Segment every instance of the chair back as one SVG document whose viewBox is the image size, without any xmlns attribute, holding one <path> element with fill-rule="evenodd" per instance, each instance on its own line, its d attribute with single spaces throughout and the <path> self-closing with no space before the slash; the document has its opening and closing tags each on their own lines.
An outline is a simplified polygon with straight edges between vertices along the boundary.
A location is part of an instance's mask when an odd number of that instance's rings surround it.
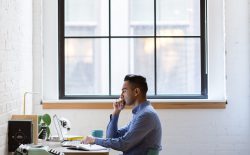
<svg viewBox="0 0 250 155">
<path fill-rule="evenodd" d="M 159 151 L 154 149 L 149 149 L 147 153 L 147 155 L 159 155 Z"/>
</svg>

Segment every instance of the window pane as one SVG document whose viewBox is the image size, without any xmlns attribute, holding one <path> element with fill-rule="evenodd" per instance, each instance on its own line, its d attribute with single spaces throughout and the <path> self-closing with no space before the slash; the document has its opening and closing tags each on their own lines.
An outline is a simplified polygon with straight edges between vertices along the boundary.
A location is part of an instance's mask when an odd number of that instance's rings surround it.
<svg viewBox="0 0 250 155">
<path fill-rule="evenodd" d="M 124 77 L 124 76 L 129 73 L 141 74 L 142 75 L 146 77 L 147 79 L 149 90 L 148 94 L 154 94 L 154 39 L 152 38 L 141 38 L 123 39 L 119 39 L 115 38 L 111 40 L 111 62 L 112 66 L 111 67 L 111 83 L 112 87 L 111 89 L 112 95 L 120 95 Z"/>
<path fill-rule="evenodd" d="M 65 36 L 98 36 L 105 35 L 107 36 L 109 32 L 108 31 L 108 0 L 65 0 Z M 95 33 L 93 34 L 93 29 L 94 31 Z M 87 28 L 90 27 L 89 29 Z"/>
<path fill-rule="evenodd" d="M 108 53 L 108 39 L 65 39 L 65 95 L 108 95 L 109 86 L 109 82 L 108 75 L 109 77 Z"/>
<path fill-rule="evenodd" d="M 194 98 L 201 95 L 201 81 L 205 82 L 202 75 L 205 68 L 201 68 L 202 61 L 201 54 L 205 49 L 200 49 L 205 46 L 205 42 L 199 42 L 204 36 L 199 31 L 206 25 L 201 25 L 200 13 L 206 13 L 200 10 L 200 0 L 65 0 L 64 11 L 65 25 L 59 25 L 59 33 L 63 29 L 65 33 L 64 42 L 65 51 L 59 51 L 64 52 L 65 58 L 65 64 L 60 71 L 65 73 L 65 77 L 59 77 L 66 82 L 64 86 L 60 85 L 60 90 L 65 88 L 65 96 L 70 95 L 84 95 L 95 98 L 104 96 L 109 98 L 115 95 L 120 95 L 124 77 L 127 74 L 141 74 L 147 78 L 149 90 L 148 95 L 154 98 L 163 98 L 177 96 L 196 95 Z"/>
<path fill-rule="evenodd" d="M 162 35 L 187 36 L 195 36 L 193 35 L 199 36 L 200 34 L 200 0 L 157 0 L 157 13 L 156 15 L 157 19 L 156 24 L 157 22 L 157 35 L 164 36 Z M 178 30 L 173 33 L 171 29 Z"/>
<path fill-rule="evenodd" d="M 154 27 L 153 29 L 154 21 L 154 0 L 117 0 L 111 0 L 111 30 L 111 35 L 119 36 L 123 36 L 144 35 L 154 35 Z M 133 30 L 136 28 L 140 28 L 141 30 L 136 33 L 135 34 Z M 143 33 L 144 29 L 145 27 L 147 32 L 148 33 Z M 137 33 L 140 32 L 142 33 Z"/>
<path fill-rule="evenodd" d="M 166 95 L 173 94 L 201 94 L 201 74 L 200 69 L 201 71 L 200 58 L 200 39 L 194 39 L 190 38 L 186 39 L 182 38 L 161 38 L 157 40 L 157 82 L 158 80 L 157 87 L 157 92 L 159 95 L 168 94 Z"/>
</svg>

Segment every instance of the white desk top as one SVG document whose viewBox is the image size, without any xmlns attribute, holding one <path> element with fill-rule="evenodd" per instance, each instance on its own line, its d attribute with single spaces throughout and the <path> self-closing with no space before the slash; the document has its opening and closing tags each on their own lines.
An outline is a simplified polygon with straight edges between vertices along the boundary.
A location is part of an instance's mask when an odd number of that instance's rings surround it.
<svg viewBox="0 0 250 155">
<path fill-rule="evenodd" d="M 66 155 L 109 155 L 109 149 L 105 150 L 94 151 L 90 151 L 76 150 L 67 149 L 67 147 L 61 147 L 61 146 L 60 142 L 43 141 L 42 141 L 40 141 L 40 145 L 41 144 L 45 146 L 49 146 L 49 147 L 61 152 L 62 152 Z"/>
</svg>

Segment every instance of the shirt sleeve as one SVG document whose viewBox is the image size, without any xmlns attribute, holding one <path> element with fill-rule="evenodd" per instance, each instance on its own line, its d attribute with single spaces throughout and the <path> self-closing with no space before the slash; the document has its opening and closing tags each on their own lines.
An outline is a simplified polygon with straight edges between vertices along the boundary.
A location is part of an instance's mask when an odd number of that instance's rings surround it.
<svg viewBox="0 0 250 155">
<path fill-rule="evenodd" d="M 118 127 L 117 127 L 119 115 L 112 115 L 111 113 L 110 117 L 110 121 L 107 127 L 106 137 L 109 138 L 117 138 L 123 136 L 127 131 L 129 127 L 129 125 L 127 125 L 122 128 L 121 127 L 118 131 Z"/>
<path fill-rule="evenodd" d="M 148 115 L 144 114 L 146 115 L 142 115 L 136 119 L 132 120 L 131 125 L 129 129 L 124 136 L 120 137 L 112 138 L 108 138 L 104 139 L 96 138 L 95 143 L 99 145 L 117 150 L 122 151 L 126 151 L 130 149 L 138 144 L 154 127 L 154 123 L 153 118 Z"/>
</svg>

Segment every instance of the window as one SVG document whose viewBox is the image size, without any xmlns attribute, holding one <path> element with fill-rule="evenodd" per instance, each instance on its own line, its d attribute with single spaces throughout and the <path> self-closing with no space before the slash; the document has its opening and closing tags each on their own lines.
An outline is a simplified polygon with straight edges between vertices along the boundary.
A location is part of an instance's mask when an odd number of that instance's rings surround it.
<svg viewBox="0 0 250 155">
<path fill-rule="evenodd" d="M 144 75 L 147 79 L 149 87 L 148 98 L 170 99 L 174 98 L 183 99 L 207 98 L 206 47 L 206 37 L 205 32 L 206 24 L 206 3 L 202 0 L 100 0 L 59 0 L 59 88 L 59 99 L 68 99 L 116 98 L 120 93 L 124 76 L 129 73 L 134 73 Z"/>
</svg>

